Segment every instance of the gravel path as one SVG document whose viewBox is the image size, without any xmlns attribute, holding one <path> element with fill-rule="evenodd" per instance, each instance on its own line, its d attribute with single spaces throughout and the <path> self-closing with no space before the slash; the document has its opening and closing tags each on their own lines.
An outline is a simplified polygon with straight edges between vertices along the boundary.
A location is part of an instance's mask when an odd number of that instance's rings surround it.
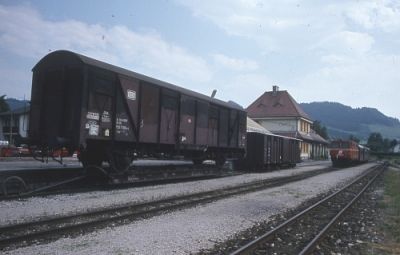
<svg viewBox="0 0 400 255">
<path fill-rule="evenodd" d="M 103 229 L 92 233 L 74 238 L 64 238 L 50 244 L 34 245 L 7 252 L 5 254 L 128 254 L 186 254 L 196 252 L 202 249 L 211 248 L 215 242 L 223 241 L 240 231 L 248 228 L 258 222 L 267 220 L 271 216 L 297 206 L 306 200 L 331 189 L 343 185 L 355 176 L 374 164 L 366 164 L 364 165 L 329 173 L 280 187 L 230 198 L 176 212 L 166 214 L 136 222 L 132 224 Z"/>
<path fill-rule="evenodd" d="M 109 191 L 100 191 L 74 194 L 70 195 L 61 195 L 49 196 L 44 198 L 36 197 L 15 201 L 0 201 L 0 225 L 4 225 L 17 222 L 21 222 L 39 217 L 51 215 L 63 215 L 95 208 L 106 207 L 128 203 L 136 202 L 140 202 L 163 198 L 171 196 L 201 192 L 258 180 L 290 175 L 297 174 L 325 167 L 320 165 L 313 165 L 267 173 L 255 174 L 250 174 L 214 179 L 182 183 L 161 185 L 148 187 L 133 188 Z"/>
</svg>

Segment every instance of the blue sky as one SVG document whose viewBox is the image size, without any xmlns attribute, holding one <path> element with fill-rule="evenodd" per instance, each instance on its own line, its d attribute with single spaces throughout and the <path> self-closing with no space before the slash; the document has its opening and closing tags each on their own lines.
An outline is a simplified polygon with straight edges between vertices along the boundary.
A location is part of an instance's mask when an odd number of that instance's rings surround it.
<svg viewBox="0 0 400 255">
<path fill-rule="evenodd" d="M 273 85 L 278 85 L 281 90 L 288 90 L 298 102 L 335 101 L 354 107 L 373 107 L 390 116 L 400 118 L 399 96 L 400 82 L 400 3 L 396 1 L 262 1 L 244 0 L 192 1 L 188 0 L 108 1 L 3 1 L 0 5 L 0 94 L 18 98 L 30 98 L 31 68 L 46 54 L 57 49 L 67 49 L 159 79 L 209 95 L 213 89 L 217 89 L 217 97 L 224 100 L 233 100 L 246 107 L 264 92 L 271 90 Z"/>
</svg>

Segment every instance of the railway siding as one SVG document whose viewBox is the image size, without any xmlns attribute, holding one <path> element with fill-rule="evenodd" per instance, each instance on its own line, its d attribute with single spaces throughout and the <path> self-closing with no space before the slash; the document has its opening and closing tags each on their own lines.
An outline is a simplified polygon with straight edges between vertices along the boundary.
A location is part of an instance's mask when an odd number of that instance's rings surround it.
<svg viewBox="0 0 400 255">
<path fill-rule="evenodd" d="M 340 217 L 346 214 L 355 201 L 357 201 L 383 171 L 387 167 L 384 165 L 380 165 L 364 174 L 348 185 L 331 195 L 322 199 L 289 219 L 270 230 L 265 231 L 261 236 L 256 235 L 255 239 L 233 252 L 232 255 L 237 255 L 265 253 L 304 254 L 311 254 L 315 249 L 318 250 L 321 243 Z"/>
<path fill-rule="evenodd" d="M 10 251 L 13 254 L 34 253 L 49 254 L 56 250 L 62 253 L 88 253 L 107 254 L 120 252 L 134 254 L 153 254 L 162 252 L 164 254 L 197 252 L 203 249 L 211 248 L 217 242 L 221 242 L 232 236 L 232 234 L 248 228 L 263 221 L 268 221 L 272 215 L 280 214 L 285 211 L 296 206 L 309 199 L 342 185 L 372 165 L 368 164 L 325 174 L 279 187 L 238 196 L 191 208 L 180 211 L 176 211 L 126 225 L 102 229 L 92 233 L 74 238 L 64 238 L 49 244 L 35 245 Z"/>
<path fill-rule="evenodd" d="M 272 178 L 293 175 L 327 167 L 327 165 L 314 165 L 299 168 L 277 171 L 268 173 L 252 174 L 246 174 L 239 176 L 183 183 L 160 185 L 148 187 L 133 188 L 108 191 L 101 191 L 81 193 L 50 196 L 46 197 L 36 197 L 15 201 L 0 201 L 0 225 L 5 225 L 20 222 L 29 221 L 51 215 L 65 215 L 100 208 L 117 206 L 129 203 L 149 201 L 168 197 L 205 191 L 245 183 Z"/>
</svg>

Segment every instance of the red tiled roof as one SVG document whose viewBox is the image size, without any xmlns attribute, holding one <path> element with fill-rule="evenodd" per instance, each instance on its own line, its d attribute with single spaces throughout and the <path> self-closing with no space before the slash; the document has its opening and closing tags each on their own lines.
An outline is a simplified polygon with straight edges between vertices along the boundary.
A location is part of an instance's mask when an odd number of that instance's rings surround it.
<svg viewBox="0 0 400 255">
<path fill-rule="evenodd" d="M 278 91 L 274 92 L 270 91 L 266 92 L 246 108 L 249 117 L 254 118 L 277 117 L 302 117 L 311 121 L 312 120 L 307 113 L 305 113 L 294 99 L 290 95 L 287 91 Z"/>
</svg>

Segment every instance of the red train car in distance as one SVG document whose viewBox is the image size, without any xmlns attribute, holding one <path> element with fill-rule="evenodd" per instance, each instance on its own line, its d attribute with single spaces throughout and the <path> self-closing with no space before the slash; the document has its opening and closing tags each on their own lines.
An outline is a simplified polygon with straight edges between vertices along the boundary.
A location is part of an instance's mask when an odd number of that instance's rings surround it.
<svg viewBox="0 0 400 255">
<path fill-rule="evenodd" d="M 349 166 L 367 162 L 369 157 L 369 150 L 367 147 L 360 145 L 354 141 L 348 140 L 342 140 L 338 139 L 340 140 L 335 140 L 331 142 L 330 147 L 330 155 L 332 162 L 333 166 Z"/>
</svg>

